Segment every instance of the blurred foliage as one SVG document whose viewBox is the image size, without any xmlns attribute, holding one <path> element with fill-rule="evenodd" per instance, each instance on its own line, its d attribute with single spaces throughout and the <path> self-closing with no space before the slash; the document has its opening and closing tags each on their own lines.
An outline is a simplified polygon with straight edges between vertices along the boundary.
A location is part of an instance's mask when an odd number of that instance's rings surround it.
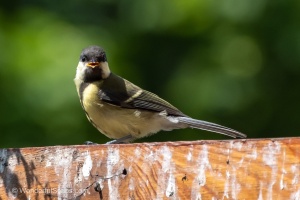
<svg viewBox="0 0 300 200">
<path fill-rule="evenodd" d="M 0 147 L 17 147 L 80 144 L 88 140 L 100 143 L 110 141 L 91 126 L 81 108 L 73 80 L 80 52 L 84 48 L 93 44 L 105 47 L 112 71 L 140 86 L 161 96 L 192 117 L 222 124 L 248 134 L 249 138 L 258 137 L 282 137 L 299 135 L 300 117 L 298 113 L 300 109 L 300 1 L 284 0 L 229 0 L 225 1 L 207 0 L 140 1 L 136 0 L 110 1 L 106 0 L 98 1 L 93 0 L 81 1 L 29 1 L 2 2 L 0 9 L 0 103 L 1 107 L 0 124 Z M 165 141 L 211 139 L 224 139 L 228 137 L 197 130 L 178 130 L 170 132 L 163 132 L 138 141 Z"/>
</svg>

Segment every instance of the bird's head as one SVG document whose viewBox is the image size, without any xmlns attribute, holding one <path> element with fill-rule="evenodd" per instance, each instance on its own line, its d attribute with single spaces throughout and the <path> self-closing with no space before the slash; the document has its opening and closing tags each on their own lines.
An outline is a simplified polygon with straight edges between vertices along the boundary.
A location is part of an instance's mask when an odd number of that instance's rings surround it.
<svg viewBox="0 0 300 200">
<path fill-rule="evenodd" d="M 105 51 L 101 47 L 95 46 L 89 46 L 83 50 L 80 56 L 80 59 L 77 67 L 76 76 L 77 79 L 80 79 L 85 82 L 92 82 L 102 80 L 107 78 L 110 74 L 111 73 L 108 65 Z"/>
</svg>

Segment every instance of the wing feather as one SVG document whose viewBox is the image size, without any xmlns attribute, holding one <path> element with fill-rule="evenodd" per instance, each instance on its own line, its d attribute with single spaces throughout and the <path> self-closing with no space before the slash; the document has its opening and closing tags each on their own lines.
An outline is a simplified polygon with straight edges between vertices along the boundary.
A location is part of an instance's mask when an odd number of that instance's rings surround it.
<svg viewBox="0 0 300 200">
<path fill-rule="evenodd" d="M 111 104 L 125 108 L 149 110 L 153 111 L 158 112 L 166 111 L 168 115 L 181 116 L 186 116 L 182 112 L 172 105 L 158 96 L 150 92 L 146 91 L 126 80 L 116 75 L 111 74 L 109 78 L 104 81 L 100 88 L 102 89 L 99 92 L 99 97 L 101 100 Z"/>
</svg>

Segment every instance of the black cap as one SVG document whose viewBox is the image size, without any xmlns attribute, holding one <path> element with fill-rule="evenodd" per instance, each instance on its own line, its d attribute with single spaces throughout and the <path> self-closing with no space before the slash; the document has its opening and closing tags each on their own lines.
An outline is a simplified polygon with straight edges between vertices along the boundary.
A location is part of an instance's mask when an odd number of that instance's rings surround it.
<svg viewBox="0 0 300 200">
<path fill-rule="evenodd" d="M 94 46 L 90 46 L 84 49 L 83 50 L 80 56 L 80 60 L 83 62 L 105 62 L 107 61 L 106 54 L 103 48 L 102 48 L 98 46 L 92 45 Z"/>
</svg>

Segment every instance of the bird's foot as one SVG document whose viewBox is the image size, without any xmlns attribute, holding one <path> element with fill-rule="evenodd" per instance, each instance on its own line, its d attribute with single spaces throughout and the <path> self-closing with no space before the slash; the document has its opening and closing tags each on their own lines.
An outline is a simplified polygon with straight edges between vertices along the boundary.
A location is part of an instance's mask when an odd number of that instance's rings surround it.
<svg viewBox="0 0 300 200">
<path fill-rule="evenodd" d="M 86 141 L 85 140 L 84 145 L 96 145 L 98 144 L 90 141 Z"/>
<path fill-rule="evenodd" d="M 120 138 L 119 139 L 110 141 L 105 144 L 124 144 L 132 142 L 132 141 L 136 139 L 132 136 L 131 135 L 127 135 L 127 136 Z"/>
</svg>

